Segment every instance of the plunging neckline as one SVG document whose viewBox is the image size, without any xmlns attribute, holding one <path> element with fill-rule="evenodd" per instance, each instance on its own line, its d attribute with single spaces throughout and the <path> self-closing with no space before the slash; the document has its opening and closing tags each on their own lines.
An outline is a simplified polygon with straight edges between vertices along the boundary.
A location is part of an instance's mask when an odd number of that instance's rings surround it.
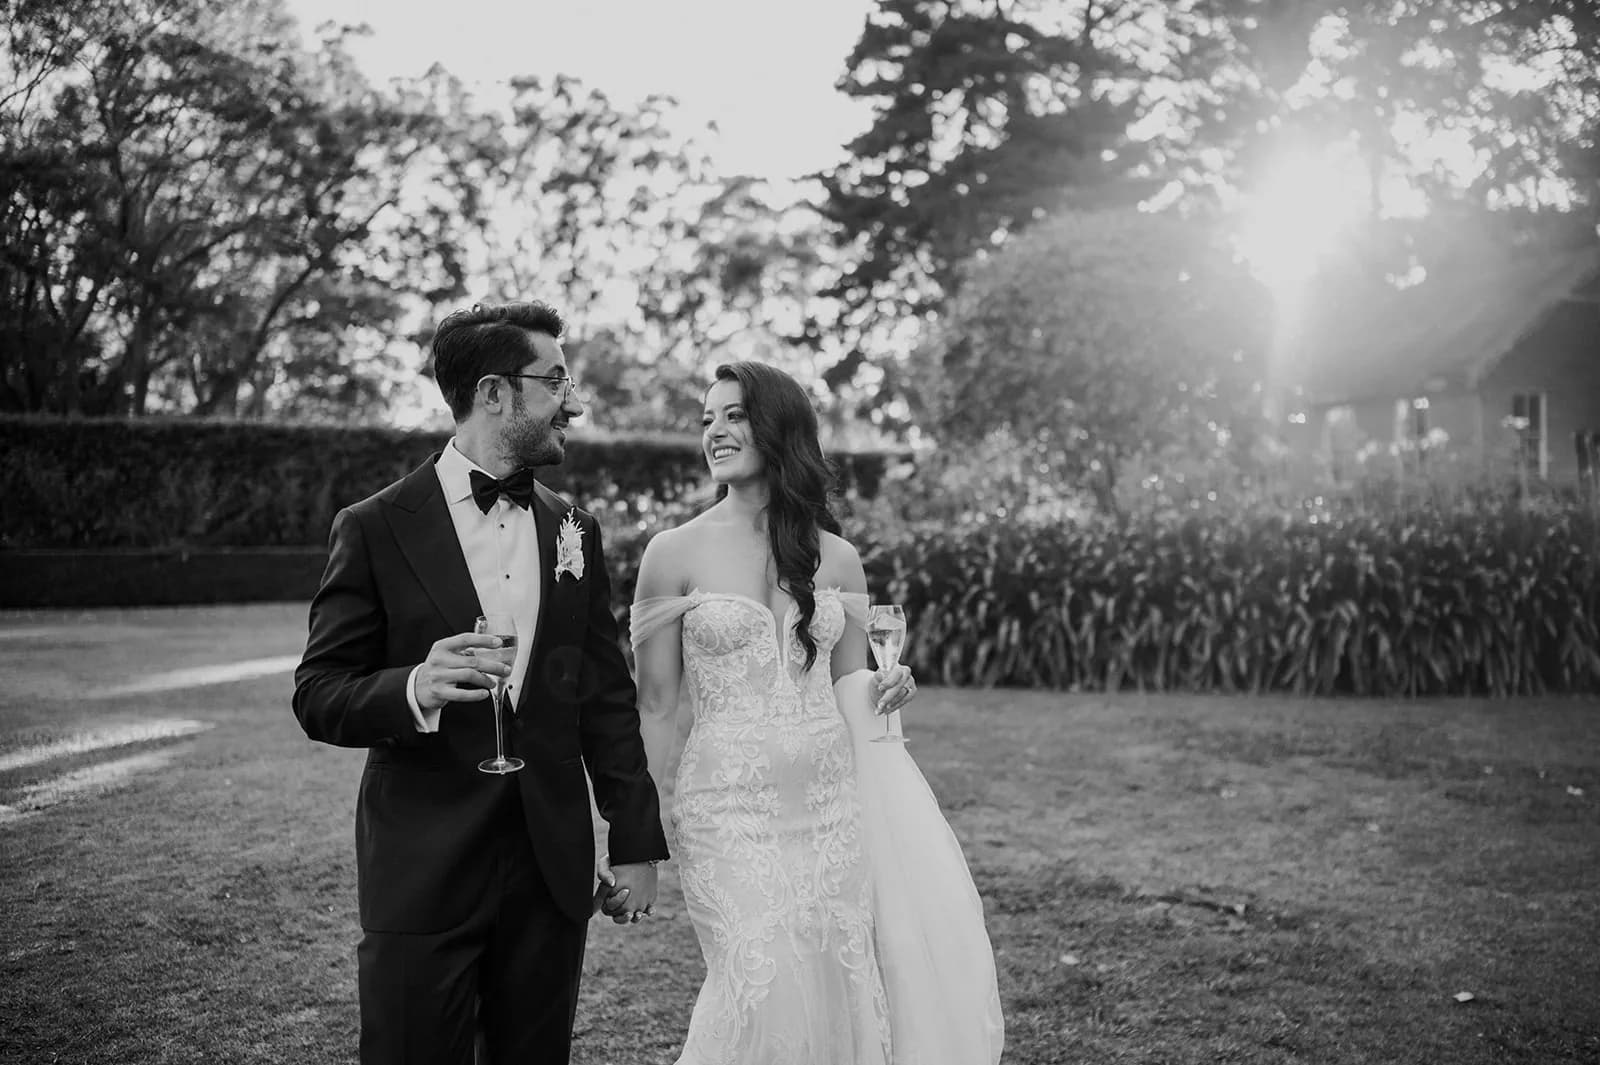
<svg viewBox="0 0 1600 1065">
<path fill-rule="evenodd" d="M 733 599 L 754 605 L 763 611 L 769 619 L 771 632 L 780 663 L 787 669 L 787 644 L 782 627 L 788 620 L 790 614 L 797 611 L 798 605 L 791 597 L 781 619 L 767 602 L 742 593 L 734 592 L 706 592 L 697 587 L 689 590 L 688 597 L 695 600 L 718 599 Z M 834 585 L 814 590 L 814 596 L 826 592 L 831 593 L 836 597 L 843 594 L 842 590 Z"/>
</svg>

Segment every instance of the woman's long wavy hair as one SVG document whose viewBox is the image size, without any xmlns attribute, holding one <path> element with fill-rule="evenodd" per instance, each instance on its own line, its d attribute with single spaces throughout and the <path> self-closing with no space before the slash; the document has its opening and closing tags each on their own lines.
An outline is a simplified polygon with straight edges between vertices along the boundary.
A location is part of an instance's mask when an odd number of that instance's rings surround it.
<svg viewBox="0 0 1600 1065">
<path fill-rule="evenodd" d="M 817 414 L 803 388 L 786 373 L 760 362 L 742 361 L 717 366 L 715 380 L 736 382 L 741 388 L 743 404 L 757 452 L 762 457 L 769 495 L 767 522 L 769 545 L 777 570 L 779 586 L 795 601 L 798 613 L 797 636 L 806 653 L 805 670 L 814 666 L 818 651 L 809 627 L 815 612 L 814 578 L 821 558 L 821 529 L 839 535 L 841 527 L 829 504 L 837 489 L 836 469 L 821 451 Z M 718 500 L 727 495 L 727 485 L 718 486 Z"/>
</svg>

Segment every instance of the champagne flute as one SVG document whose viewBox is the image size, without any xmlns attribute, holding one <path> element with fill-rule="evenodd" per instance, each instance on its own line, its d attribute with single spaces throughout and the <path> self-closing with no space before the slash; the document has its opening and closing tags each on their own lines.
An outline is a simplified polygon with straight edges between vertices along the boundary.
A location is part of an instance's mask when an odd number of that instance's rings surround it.
<svg viewBox="0 0 1600 1065">
<path fill-rule="evenodd" d="M 898 664 L 907 632 L 907 625 L 903 608 L 897 605 L 874 605 L 869 607 L 866 630 L 869 642 L 880 669 L 891 670 Z M 884 721 L 884 734 L 873 738 L 872 742 L 906 742 L 898 727 L 898 711 L 882 714 Z"/>
<path fill-rule="evenodd" d="M 509 614 L 488 614 L 477 618 L 474 625 L 474 633 L 492 635 L 500 640 L 499 648 L 475 648 L 474 655 L 490 657 L 510 667 L 515 663 L 518 639 L 514 622 Z M 480 762 L 477 767 L 481 772 L 499 775 L 508 774 L 524 768 L 524 760 L 515 757 L 507 758 L 504 753 L 503 728 L 503 712 L 504 694 L 509 677 L 489 673 L 494 682 L 491 694 L 494 721 L 496 749 L 495 757 Z"/>
</svg>

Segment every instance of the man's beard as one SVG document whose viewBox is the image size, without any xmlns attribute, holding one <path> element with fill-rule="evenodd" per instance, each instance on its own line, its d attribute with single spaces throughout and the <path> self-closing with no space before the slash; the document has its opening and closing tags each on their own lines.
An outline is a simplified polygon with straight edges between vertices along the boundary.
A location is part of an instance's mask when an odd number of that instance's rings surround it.
<svg viewBox="0 0 1600 1065">
<path fill-rule="evenodd" d="M 504 455 L 514 468 L 546 466 L 559 464 L 564 458 L 564 448 L 551 423 L 537 420 L 529 416 L 524 399 L 519 392 L 513 392 L 513 413 L 515 417 L 502 438 L 502 448 Z"/>
</svg>

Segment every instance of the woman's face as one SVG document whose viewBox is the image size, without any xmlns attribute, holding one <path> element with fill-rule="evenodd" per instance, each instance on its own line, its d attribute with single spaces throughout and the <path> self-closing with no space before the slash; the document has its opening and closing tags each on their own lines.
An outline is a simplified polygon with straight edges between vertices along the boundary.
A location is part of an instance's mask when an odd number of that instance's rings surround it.
<svg viewBox="0 0 1600 1065">
<path fill-rule="evenodd" d="M 713 481 L 720 484 L 731 484 L 760 478 L 764 470 L 764 463 L 756 448 L 753 431 L 743 403 L 742 389 L 738 381 L 718 379 L 707 392 L 702 419 L 702 447 Z"/>
</svg>

